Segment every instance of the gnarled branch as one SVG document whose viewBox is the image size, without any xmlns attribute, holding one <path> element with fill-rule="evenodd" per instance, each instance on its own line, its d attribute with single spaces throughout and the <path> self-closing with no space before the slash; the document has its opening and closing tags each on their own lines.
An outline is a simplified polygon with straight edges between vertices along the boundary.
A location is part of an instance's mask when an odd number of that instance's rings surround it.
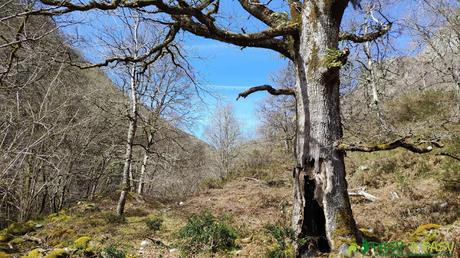
<svg viewBox="0 0 460 258">
<path fill-rule="evenodd" d="M 158 59 L 162 56 L 163 52 L 165 52 L 168 45 L 175 39 L 176 35 L 180 29 L 177 23 L 170 26 L 171 27 L 168 33 L 163 41 L 157 45 L 153 46 L 148 52 L 138 57 L 126 56 L 117 56 L 109 58 L 104 61 L 100 63 L 84 65 L 73 63 L 70 64 L 81 69 L 87 69 L 94 68 L 103 67 L 107 66 L 112 63 L 118 64 L 119 63 L 135 63 L 144 62 L 143 71 L 145 71 L 146 67 Z M 152 56 L 154 57 L 149 60 Z"/>
<path fill-rule="evenodd" d="M 254 33 L 235 33 L 213 26 L 208 26 L 194 21 L 188 16 L 174 16 L 174 19 L 180 23 L 181 28 L 185 29 L 193 34 L 207 38 L 213 39 L 224 42 L 243 47 L 250 47 L 265 48 L 277 51 L 288 58 L 292 59 L 293 57 L 285 40 L 277 39 L 277 37 L 293 34 L 299 29 L 294 25 L 290 25 L 282 27 L 272 28 L 266 29 L 266 30 Z"/>
<path fill-rule="evenodd" d="M 273 28 L 277 26 L 277 23 L 273 15 L 275 12 L 259 2 L 258 0 L 239 0 L 240 5 L 249 13 L 267 25 Z"/>
<path fill-rule="evenodd" d="M 415 153 L 419 153 L 419 154 L 431 152 L 433 150 L 433 146 L 440 148 L 444 146 L 438 142 L 434 141 L 424 141 L 422 144 L 424 145 L 412 143 L 408 141 L 409 137 L 405 137 L 394 141 L 393 142 L 374 145 L 362 144 L 350 144 L 340 143 L 336 144 L 336 149 L 342 151 L 370 152 L 383 151 L 392 150 L 398 148 L 403 148 Z"/>
<path fill-rule="evenodd" d="M 278 25 L 274 27 L 275 18 L 270 16 L 273 12 L 263 5 L 254 5 L 254 2 L 240 0 L 240 4 L 250 13 L 270 25 L 267 29 L 253 33 L 237 33 L 229 31 L 219 26 L 215 23 L 215 19 L 211 15 L 218 11 L 218 0 L 208 0 L 194 6 L 183 0 L 179 0 L 176 5 L 159 0 L 136 0 L 130 1 L 112 0 L 111 2 L 97 1 L 97 0 L 86 3 L 77 4 L 70 1 L 52 0 L 41 0 L 41 2 L 56 9 L 37 10 L 34 14 L 51 15 L 58 15 L 75 11 L 100 10 L 113 10 L 119 8 L 134 8 L 153 7 L 156 13 L 162 13 L 170 15 L 172 19 L 178 22 L 181 28 L 196 35 L 244 47 L 254 47 L 272 49 L 291 59 L 293 58 L 286 41 L 282 37 L 290 35 L 294 35 L 298 33 L 298 27 L 294 24 Z M 208 8 L 212 3 L 216 6 L 209 12 L 205 13 Z"/>
<path fill-rule="evenodd" d="M 365 34 L 359 35 L 351 33 L 345 32 L 341 32 L 339 36 L 339 40 L 343 41 L 346 40 L 351 41 L 355 43 L 361 43 L 375 40 L 384 35 L 391 29 L 393 23 L 389 23 L 379 27 L 377 31 L 371 32 Z"/>
<path fill-rule="evenodd" d="M 454 159 L 458 161 L 460 161 L 460 157 L 455 155 L 455 154 L 450 153 L 446 152 L 442 152 L 435 154 L 439 156 L 444 156 Z"/>
<path fill-rule="evenodd" d="M 255 92 L 262 91 L 266 91 L 272 95 L 288 95 L 295 96 L 295 92 L 293 89 L 287 88 L 280 89 L 276 89 L 269 85 L 262 85 L 260 86 L 256 86 L 249 89 L 239 94 L 236 100 L 239 100 L 240 97 L 246 98 L 246 97 Z"/>
</svg>

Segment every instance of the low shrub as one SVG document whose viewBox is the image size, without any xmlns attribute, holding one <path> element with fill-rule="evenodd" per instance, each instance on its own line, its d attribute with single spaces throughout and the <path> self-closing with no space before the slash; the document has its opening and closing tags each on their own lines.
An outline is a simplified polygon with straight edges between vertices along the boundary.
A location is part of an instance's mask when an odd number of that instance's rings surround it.
<svg viewBox="0 0 460 258">
<path fill-rule="evenodd" d="M 217 178 L 207 178 L 209 179 L 205 179 L 201 184 L 201 188 L 204 189 L 222 189 L 224 184 L 224 180 Z"/>
<path fill-rule="evenodd" d="M 123 216 L 118 216 L 118 215 L 111 212 L 104 212 L 106 213 L 102 213 L 102 216 L 105 221 L 110 224 L 121 224 L 126 222 L 126 218 Z"/>
<path fill-rule="evenodd" d="M 155 231 L 153 232 L 160 230 L 162 223 L 163 223 L 163 219 L 160 217 L 156 216 L 152 216 L 152 217 L 147 218 L 145 222 L 147 226 L 149 229 Z"/>
<path fill-rule="evenodd" d="M 460 162 L 453 159 L 446 159 L 442 164 L 442 169 L 439 176 L 439 180 L 445 189 L 449 191 L 456 192 L 460 192 Z"/>
<path fill-rule="evenodd" d="M 229 223 L 229 219 L 224 217 L 222 218 L 217 218 L 208 212 L 207 211 L 198 215 L 194 215 L 188 219 L 187 224 L 179 230 L 178 234 L 179 242 L 179 247 L 184 254 L 195 254 L 201 252 L 208 252 L 215 253 L 219 251 L 224 251 L 232 249 L 236 247 L 235 241 L 237 237 L 237 232 Z"/>
<path fill-rule="evenodd" d="M 125 217 L 144 217 L 150 214 L 144 209 L 140 208 L 131 208 L 133 209 L 128 209 L 125 213 Z"/>
<path fill-rule="evenodd" d="M 115 247 L 114 246 L 110 246 L 106 248 L 101 252 L 101 257 L 106 258 L 125 258 L 126 256 L 125 252 L 121 250 L 119 250 Z"/>
<path fill-rule="evenodd" d="M 272 224 L 267 224 L 264 228 L 267 233 L 276 241 L 275 245 L 270 248 L 266 254 L 267 257 L 272 258 L 285 258 L 294 256 L 294 251 L 293 244 L 295 240 L 295 234 L 294 230 L 290 227 L 286 225 Z"/>
</svg>

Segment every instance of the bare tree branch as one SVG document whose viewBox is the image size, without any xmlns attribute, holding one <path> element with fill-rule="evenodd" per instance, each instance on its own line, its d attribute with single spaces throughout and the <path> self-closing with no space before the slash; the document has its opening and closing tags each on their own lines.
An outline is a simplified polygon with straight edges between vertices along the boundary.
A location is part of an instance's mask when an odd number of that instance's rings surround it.
<svg viewBox="0 0 460 258">
<path fill-rule="evenodd" d="M 339 40 L 343 41 L 346 40 L 351 41 L 355 43 L 361 43 L 375 40 L 384 35 L 391 29 L 392 25 L 392 23 L 388 23 L 384 25 L 379 27 L 377 31 L 366 33 L 367 34 L 358 35 L 351 33 L 345 32 L 341 32 L 339 36 Z"/>
<path fill-rule="evenodd" d="M 243 47 L 250 47 L 265 48 L 277 51 L 288 58 L 292 59 L 293 57 L 289 49 L 289 47 L 286 41 L 278 38 L 278 37 L 296 34 L 298 30 L 297 26 L 292 24 L 275 28 L 270 28 L 260 32 L 243 34 L 231 32 L 217 27 L 215 25 L 209 26 L 193 21 L 191 17 L 185 16 L 176 16 L 173 18 L 180 22 L 180 27 L 196 35 L 224 42 Z"/>
<path fill-rule="evenodd" d="M 262 91 L 266 91 L 272 95 L 288 95 L 295 96 L 295 91 L 292 89 L 288 88 L 276 89 L 269 85 L 263 85 L 259 86 L 256 86 L 249 89 L 239 94 L 236 100 L 237 100 L 241 97 L 245 98 L 249 95 L 255 92 Z"/>
<path fill-rule="evenodd" d="M 249 13 L 267 25 L 271 27 L 276 27 L 277 23 L 273 14 L 276 13 L 258 1 L 259 0 L 239 0 L 239 2 L 244 9 Z"/>
<path fill-rule="evenodd" d="M 291 59 L 293 56 L 290 52 L 287 42 L 279 37 L 298 34 L 298 25 L 289 23 L 280 26 L 279 22 L 275 27 L 276 17 L 270 16 L 273 12 L 263 5 L 258 5 L 253 1 L 240 1 L 240 4 L 249 12 L 259 19 L 271 25 L 271 28 L 259 32 L 243 34 L 231 32 L 218 26 L 211 14 L 217 12 L 218 6 L 218 1 L 207 0 L 195 6 L 193 6 L 182 0 L 176 5 L 169 4 L 159 0 L 141 0 L 125 2 L 118 0 L 114 0 L 111 2 L 102 2 L 92 1 L 88 3 L 80 4 L 75 4 L 70 1 L 50 0 L 42 0 L 41 2 L 45 4 L 57 8 L 54 10 L 37 10 L 32 14 L 45 15 L 57 15 L 77 11 L 100 10 L 112 10 L 123 7 L 130 8 L 140 8 L 150 6 L 157 8 L 154 12 L 168 14 L 179 23 L 181 28 L 197 35 L 244 47 L 252 47 L 265 48 L 274 50 Z M 207 13 L 203 13 L 207 7 L 214 3 L 214 9 Z"/>
<path fill-rule="evenodd" d="M 146 67 L 161 57 L 163 52 L 166 52 L 167 47 L 175 38 L 180 28 L 176 22 L 175 24 L 171 25 L 168 33 L 164 41 L 157 45 L 153 47 L 146 53 L 142 55 L 137 57 L 129 56 L 118 56 L 109 58 L 104 61 L 100 63 L 85 65 L 76 64 L 71 62 L 71 65 L 75 66 L 81 69 L 86 69 L 99 67 L 103 67 L 107 66 L 112 63 L 129 63 L 145 62 L 144 67 L 141 72 L 145 71 Z M 154 55 L 153 59 L 149 60 L 148 59 Z"/>
<path fill-rule="evenodd" d="M 449 157 L 458 161 L 460 161 L 460 157 L 457 156 L 453 154 L 446 152 L 441 152 L 435 155 L 441 156 L 444 156 Z"/>
<path fill-rule="evenodd" d="M 362 144 L 350 144 L 340 143 L 336 145 L 336 150 L 346 151 L 367 152 L 371 152 L 391 150 L 398 148 L 403 148 L 415 153 L 419 153 L 419 154 L 431 152 L 433 150 L 433 146 L 440 148 L 444 146 L 438 142 L 434 141 L 424 141 L 420 143 L 426 146 L 420 146 L 420 144 L 415 144 L 408 141 L 409 137 L 405 137 L 400 139 L 399 139 L 389 143 L 378 144 L 374 145 Z"/>
</svg>

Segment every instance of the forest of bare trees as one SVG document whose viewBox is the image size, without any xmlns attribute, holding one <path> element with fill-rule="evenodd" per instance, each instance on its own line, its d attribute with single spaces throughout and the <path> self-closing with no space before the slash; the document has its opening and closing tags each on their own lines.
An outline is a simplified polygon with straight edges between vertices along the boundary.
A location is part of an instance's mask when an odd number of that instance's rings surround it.
<svg viewBox="0 0 460 258">
<path fill-rule="evenodd" d="M 40 215 L 55 212 L 75 202 L 118 190 L 121 180 L 129 187 L 137 188 L 138 193 L 158 193 L 160 198 L 173 199 L 198 187 L 200 169 L 204 168 L 208 148 L 177 128 L 181 126 L 188 126 L 193 115 L 191 111 L 193 86 L 186 75 L 170 61 L 164 59 L 152 66 L 142 67 L 148 60 L 137 63 L 122 63 L 120 69 L 110 71 L 117 74 L 121 84 L 118 88 L 108 79 L 102 70 L 94 68 L 81 69 L 82 58 L 66 45 L 66 40 L 52 20 L 45 17 L 7 17 L 25 9 L 14 1 L 2 5 L 2 39 L 6 41 L 0 49 L 2 54 L 1 101 L 2 116 L 1 123 L 1 223 L 3 227 L 14 221 L 25 221 Z M 125 51 L 130 54 L 143 55 L 135 51 L 146 51 L 149 47 L 139 42 L 136 33 L 140 28 L 131 27 L 132 31 L 128 39 L 139 44 L 127 49 L 128 44 L 120 37 L 119 48 L 109 47 L 111 55 L 121 55 Z M 130 146 L 129 155 L 123 150 L 126 145 Z M 185 169 L 198 172 L 193 177 Z"/>
</svg>

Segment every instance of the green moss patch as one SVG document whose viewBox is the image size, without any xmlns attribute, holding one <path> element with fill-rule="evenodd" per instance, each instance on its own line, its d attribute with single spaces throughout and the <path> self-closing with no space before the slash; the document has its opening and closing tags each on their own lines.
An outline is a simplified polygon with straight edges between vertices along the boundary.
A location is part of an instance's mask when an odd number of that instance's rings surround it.
<svg viewBox="0 0 460 258">
<path fill-rule="evenodd" d="M 83 236 L 74 241 L 74 247 L 78 249 L 86 249 L 88 247 L 90 240 L 91 242 L 91 237 L 85 236 Z"/>
<path fill-rule="evenodd" d="M 48 253 L 44 258 L 59 258 L 70 257 L 70 255 L 66 249 L 58 248 L 59 249 L 55 249 Z"/>
</svg>

